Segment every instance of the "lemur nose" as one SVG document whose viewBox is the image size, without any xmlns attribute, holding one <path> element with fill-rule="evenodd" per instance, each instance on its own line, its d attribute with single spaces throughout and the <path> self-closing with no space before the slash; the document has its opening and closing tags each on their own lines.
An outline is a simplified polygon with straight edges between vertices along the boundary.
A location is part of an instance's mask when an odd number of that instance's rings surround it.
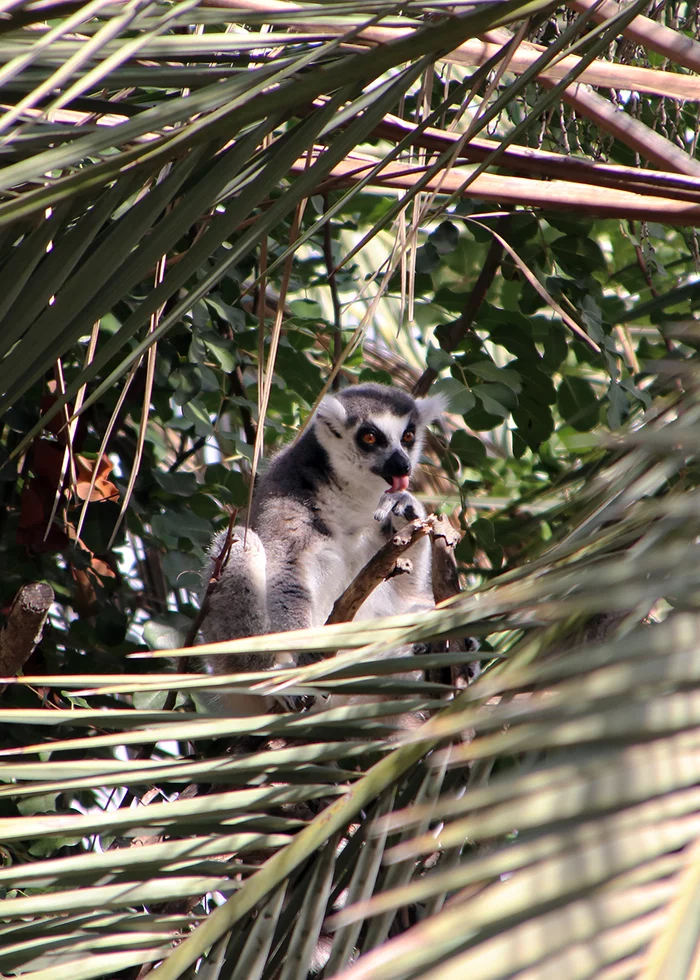
<svg viewBox="0 0 700 980">
<path fill-rule="evenodd" d="M 407 455 L 403 452 L 396 449 L 386 461 L 385 466 L 385 471 L 388 476 L 404 476 L 410 474 L 411 468 L 411 464 Z"/>
</svg>

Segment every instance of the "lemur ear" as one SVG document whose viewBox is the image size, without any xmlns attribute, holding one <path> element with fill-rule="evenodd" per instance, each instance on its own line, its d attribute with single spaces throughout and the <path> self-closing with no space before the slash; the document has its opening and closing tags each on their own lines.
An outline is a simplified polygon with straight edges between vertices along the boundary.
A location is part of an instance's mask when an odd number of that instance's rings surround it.
<svg viewBox="0 0 700 980">
<path fill-rule="evenodd" d="M 347 418 L 347 414 L 345 408 L 340 400 L 332 395 L 326 395 L 319 404 L 316 414 L 316 420 L 324 423 L 332 429 L 345 424 Z"/>
<path fill-rule="evenodd" d="M 416 404 L 422 425 L 426 426 L 439 418 L 445 413 L 449 406 L 449 402 L 446 396 L 441 393 L 437 393 L 430 396 L 416 399 Z"/>
</svg>

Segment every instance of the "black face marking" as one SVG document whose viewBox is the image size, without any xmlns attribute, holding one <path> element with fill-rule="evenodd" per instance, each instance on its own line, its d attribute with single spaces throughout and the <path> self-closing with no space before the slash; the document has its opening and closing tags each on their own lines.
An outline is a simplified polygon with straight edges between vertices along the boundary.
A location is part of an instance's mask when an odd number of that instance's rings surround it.
<svg viewBox="0 0 700 980">
<path fill-rule="evenodd" d="M 355 436 L 355 440 L 360 449 L 369 453 L 386 447 L 388 443 L 386 436 L 376 427 L 368 423 L 360 426 Z"/>
<path fill-rule="evenodd" d="M 376 465 L 371 467 L 371 471 L 385 480 L 388 484 L 392 484 L 394 477 L 409 476 L 412 470 L 411 461 L 409 457 L 401 450 L 396 450 L 383 460 L 379 460 Z"/>
<path fill-rule="evenodd" d="M 392 478 L 396 476 L 408 476 L 411 472 L 411 465 L 409 457 L 403 451 L 395 450 L 383 463 L 380 474 L 387 482 L 391 482 Z"/>
</svg>

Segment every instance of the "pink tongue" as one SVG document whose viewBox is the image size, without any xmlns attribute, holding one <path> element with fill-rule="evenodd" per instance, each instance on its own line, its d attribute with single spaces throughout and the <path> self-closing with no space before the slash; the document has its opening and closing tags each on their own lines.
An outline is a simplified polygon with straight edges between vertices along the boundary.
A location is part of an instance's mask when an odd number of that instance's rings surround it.
<svg viewBox="0 0 700 980">
<path fill-rule="evenodd" d="M 385 493 L 391 493 L 401 491 L 407 491 L 409 484 L 409 476 L 393 476 L 391 487 Z"/>
</svg>

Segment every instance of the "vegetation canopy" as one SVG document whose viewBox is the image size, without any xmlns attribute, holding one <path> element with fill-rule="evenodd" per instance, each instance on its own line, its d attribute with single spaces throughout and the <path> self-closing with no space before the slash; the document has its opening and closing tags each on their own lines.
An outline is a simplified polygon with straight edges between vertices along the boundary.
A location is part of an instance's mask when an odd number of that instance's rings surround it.
<svg viewBox="0 0 700 980">
<path fill-rule="evenodd" d="M 5 625 L 0 634 L 0 973 L 34 979 L 264 980 L 405 980 L 696 977 L 700 968 L 700 650 L 698 646 L 700 319 L 699 7 L 692 1 L 474 0 L 470 3 L 373 0 L 1 0 L 0 5 L 0 591 Z M 195 710 L 203 679 L 178 656 L 195 633 L 207 545 L 248 505 L 254 476 L 268 455 L 297 435 L 325 391 L 366 380 L 448 395 L 451 410 L 433 430 L 416 493 L 464 534 L 456 549 L 462 591 L 427 613 L 229 642 L 227 652 L 319 650 L 321 662 L 291 670 L 223 676 L 229 686 L 305 696 L 379 694 L 387 700 L 230 720 Z M 414 643 L 423 681 L 392 677 L 383 652 Z M 479 638 L 482 674 L 467 687 L 459 678 L 463 636 Z M 408 733 L 395 720 L 410 710 L 429 717 Z"/>
</svg>

